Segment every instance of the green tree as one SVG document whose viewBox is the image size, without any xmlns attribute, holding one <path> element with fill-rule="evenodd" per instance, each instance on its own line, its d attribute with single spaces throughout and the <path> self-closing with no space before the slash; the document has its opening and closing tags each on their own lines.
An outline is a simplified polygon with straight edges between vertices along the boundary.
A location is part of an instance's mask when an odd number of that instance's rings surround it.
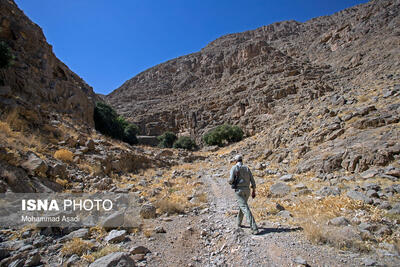
<svg viewBox="0 0 400 267">
<path fill-rule="evenodd" d="M 123 138 L 123 130 L 122 124 L 120 119 L 118 119 L 118 115 L 112 107 L 106 104 L 101 102 L 97 102 L 94 111 L 94 116 L 95 128 L 103 134 L 107 135 L 114 138 L 121 139 Z"/>
<path fill-rule="evenodd" d="M 237 142 L 243 139 L 244 134 L 241 128 L 237 126 L 233 126 L 228 124 L 222 124 L 224 125 L 220 125 L 204 134 L 203 136 L 203 140 L 206 144 L 211 145 L 215 145 L 222 146 L 227 143 Z"/>
<path fill-rule="evenodd" d="M 124 141 L 132 145 L 137 144 L 138 142 L 137 138 L 136 134 L 137 135 L 139 131 L 138 127 L 134 124 L 128 123 L 124 130 Z"/>
<path fill-rule="evenodd" d="M 121 140 L 130 144 L 137 144 L 137 140 L 136 136 L 139 131 L 138 127 L 135 125 L 126 121 L 123 117 L 118 115 L 112 107 L 102 102 L 97 102 L 94 111 L 94 116 L 95 128 L 101 133 L 117 139 Z"/>
<path fill-rule="evenodd" d="M 197 149 L 197 145 L 196 144 L 191 138 L 186 136 L 181 136 L 183 137 L 178 138 L 173 145 L 174 148 L 180 148 L 189 150 L 193 150 Z"/>
<path fill-rule="evenodd" d="M 168 131 L 159 136 L 158 135 L 159 147 L 166 148 L 172 148 L 174 143 L 177 139 L 177 137 L 175 133 Z"/>
</svg>

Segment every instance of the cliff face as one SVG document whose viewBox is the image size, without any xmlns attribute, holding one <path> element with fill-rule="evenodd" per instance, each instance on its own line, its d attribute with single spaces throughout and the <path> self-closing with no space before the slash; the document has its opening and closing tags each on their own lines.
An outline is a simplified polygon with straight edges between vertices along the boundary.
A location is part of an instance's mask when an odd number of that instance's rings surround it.
<svg viewBox="0 0 400 267">
<path fill-rule="evenodd" d="M 319 17 L 303 23 L 292 21 L 279 22 L 250 31 L 224 36 L 212 42 L 199 52 L 171 60 L 144 71 L 126 82 L 119 88 L 105 98 L 120 112 L 140 126 L 143 134 L 156 135 L 166 130 L 189 133 L 198 138 L 208 129 L 225 122 L 241 125 L 251 135 L 269 127 L 288 114 L 276 114 L 285 110 L 290 110 L 293 105 L 303 105 L 330 92 L 339 92 L 347 88 L 356 92 L 363 86 L 379 77 L 399 71 L 399 25 L 399 1 L 388 0 L 384 1 L 374 1 L 341 11 L 331 16 Z"/>
<path fill-rule="evenodd" d="M 0 89 L 0 104 L 3 111 L 17 109 L 22 116 L 37 123 L 48 120 L 51 113 L 56 113 L 69 116 L 76 120 L 94 126 L 93 113 L 94 103 L 97 98 L 91 87 L 56 57 L 52 51 L 52 47 L 47 42 L 40 27 L 32 22 L 16 5 L 13 1 L 0 0 L 0 40 L 7 43 L 15 57 L 13 64 L 6 69 L 0 69 L 0 79 L 2 83 Z"/>
</svg>

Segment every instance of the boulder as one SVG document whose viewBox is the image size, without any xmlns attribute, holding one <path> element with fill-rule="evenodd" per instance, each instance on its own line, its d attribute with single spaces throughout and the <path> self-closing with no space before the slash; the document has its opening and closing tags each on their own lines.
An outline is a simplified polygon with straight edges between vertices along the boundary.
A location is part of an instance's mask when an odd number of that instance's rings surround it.
<svg viewBox="0 0 400 267">
<path fill-rule="evenodd" d="M 354 200 L 357 200 L 365 202 L 363 203 L 371 204 L 372 202 L 373 201 L 361 192 L 360 192 L 353 190 L 349 190 L 346 195 L 350 198 Z"/>
<path fill-rule="evenodd" d="M 373 178 L 374 177 L 378 175 L 380 173 L 376 170 L 372 169 L 365 171 L 361 173 L 360 174 L 361 177 L 365 179 Z"/>
<path fill-rule="evenodd" d="M 138 246 L 131 248 L 129 251 L 129 253 L 133 255 L 140 254 L 146 254 L 152 252 L 149 249 L 143 246 Z"/>
<path fill-rule="evenodd" d="M 31 174 L 34 175 L 38 175 L 42 177 L 45 177 L 48 169 L 48 164 L 47 166 L 46 162 L 36 155 L 35 153 L 31 152 L 28 157 L 28 160 L 23 163 L 22 164 L 21 166 Z"/>
<path fill-rule="evenodd" d="M 376 226 L 372 224 L 365 222 L 361 222 L 358 226 L 358 227 L 360 230 L 372 232 L 373 231 L 376 229 Z"/>
<path fill-rule="evenodd" d="M 390 169 L 386 171 L 385 172 L 386 175 L 394 176 L 395 177 L 400 178 L 400 168 L 393 168 L 391 169 Z"/>
<path fill-rule="evenodd" d="M 290 191 L 290 187 L 283 183 L 279 182 L 274 184 L 270 187 L 270 193 L 272 197 L 282 197 L 288 195 Z"/>
<path fill-rule="evenodd" d="M 278 212 L 277 216 L 278 216 L 288 219 L 292 217 L 291 213 L 290 212 L 286 210 L 281 210 L 283 211 Z"/>
<path fill-rule="evenodd" d="M 68 240 L 75 238 L 79 238 L 84 239 L 88 238 L 89 234 L 89 229 L 85 228 L 81 228 L 81 229 L 76 230 L 70 233 L 66 236 L 64 238 Z"/>
<path fill-rule="evenodd" d="M 297 256 L 294 260 L 293 258 L 293 262 L 299 265 L 309 266 L 309 265 L 306 260 L 304 260 L 301 256 Z"/>
<path fill-rule="evenodd" d="M 306 187 L 303 183 L 298 183 L 300 184 L 297 184 L 293 187 L 297 190 L 300 190 L 307 189 L 307 185 Z"/>
<path fill-rule="evenodd" d="M 330 220 L 329 223 L 330 225 L 339 226 L 345 226 L 349 224 L 349 222 L 345 217 L 341 216 L 339 217 L 337 217 Z"/>
<path fill-rule="evenodd" d="M 293 180 L 293 175 L 289 174 L 288 174 L 281 176 L 279 179 L 279 180 L 284 182 L 293 181 L 294 179 Z"/>
<path fill-rule="evenodd" d="M 324 196 L 335 195 L 333 196 L 340 195 L 341 191 L 338 187 L 331 187 L 325 186 L 321 188 L 316 192 L 319 195 Z"/>
<path fill-rule="evenodd" d="M 106 242 L 111 243 L 115 243 L 120 242 L 124 240 L 126 236 L 126 230 L 119 230 L 121 231 L 116 230 L 112 230 L 105 239 Z"/>
<path fill-rule="evenodd" d="M 118 211 L 105 218 L 101 223 L 101 226 L 105 228 L 115 228 L 123 226 L 124 222 L 124 214 L 122 211 Z"/>
<path fill-rule="evenodd" d="M 98 259 L 89 265 L 89 267 L 127 267 L 136 266 L 134 260 L 130 257 L 128 253 L 122 252 L 115 252 L 107 255 Z"/>
</svg>

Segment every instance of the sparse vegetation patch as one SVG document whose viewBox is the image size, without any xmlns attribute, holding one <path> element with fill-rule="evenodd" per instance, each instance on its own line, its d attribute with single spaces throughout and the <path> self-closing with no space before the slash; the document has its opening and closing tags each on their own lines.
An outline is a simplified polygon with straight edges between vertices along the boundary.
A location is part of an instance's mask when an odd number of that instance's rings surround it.
<svg viewBox="0 0 400 267">
<path fill-rule="evenodd" d="M 203 141 L 208 145 L 214 145 L 223 146 L 230 143 L 237 142 L 242 140 L 244 134 L 242 130 L 239 126 L 234 126 L 227 124 L 223 124 L 211 130 L 205 134 L 203 136 Z"/>
<path fill-rule="evenodd" d="M 57 159 L 61 160 L 65 162 L 72 162 L 73 160 L 73 153 L 70 151 L 66 149 L 59 149 L 54 153 L 54 157 Z"/>
<path fill-rule="evenodd" d="M 162 134 L 162 135 L 158 137 L 159 143 L 159 147 L 164 148 L 172 148 L 174 144 L 174 143 L 177 139 L 177 137 L 175 133 L 168 131 Z"/>
<path fill-rule="evenodd" d="M 185 136 L 183 136 L 177 139 L 173 145 L 174 148 L 180 148 L 188 150 L 195 150 L 197 147 L 196 143 L 189 137 Z"/>
<path fill-rule="evenodd" d="M 106 104 L 101 102 L 97 102 L 95 108 L 94 112 L 94 116 L 95 128 L 100 132 L 113 138 L 121 140 L 128 143 L 132 145 L 137 144 L 137 140 L 136 136 L 139 130 L 137 126 L 133 124 L 126 121 L 123 117 L 118 115 L 114 109 L 110 106 Z"/>
</svg>

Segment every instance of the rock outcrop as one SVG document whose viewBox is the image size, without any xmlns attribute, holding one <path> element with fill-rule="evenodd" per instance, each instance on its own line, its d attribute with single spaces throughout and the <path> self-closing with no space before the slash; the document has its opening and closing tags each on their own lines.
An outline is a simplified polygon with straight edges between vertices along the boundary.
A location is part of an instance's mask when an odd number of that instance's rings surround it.
<svg viewBox="0 0 400 267">
<path fill-rule="evenodd" d="M 224 36 L 210 43 L 199 52 L 177 58 L 158 65 L 139 74 L 105 97 L 117 110 L 139 125 L 143 134 L 150 135 L 157 135 L 167 130 L 188 133 L 197 138 L 213 126 L 223 123 L 240 124 L 249 136 L 277 122 L 272 120 L 271 115 L 279 115 L 278 121 L 289 114 L 293 105 L 307 103 L 330 92 L 339 92 L 346 90 L 361 93 L 363 89 L 359 85 L 383 75 L 385 79 L 398 79 L 399 30 L 399 1 L 374 1 L 347 9 L 330 16 L 319 17 L 303 23 L 292 21 L 279 22 L 250 31 Z M 385 122 L 379 119 L 372 119 L 359 124 L 360 129 Z M 341 134 L 340 130 L 328 137 L 332 138 Z M 341 103 L 346 100 L 339 97 L 334 101 Z"/>
<path fill-rule="evenodd" d="M 50 113 L 56 113 L 70 116 L 75 119 L 93 126 L 93 113 L 95 101 L 99 99 L 88 84 L 72 71 L 53 54 L 52 47 L 47 42 L 40 27 L 31 21 L 17 6 L 13 1 L 1 0 L 0 5 L 0 41 L 4 41 L 10 48 L 15 58 L 11 66 L 5 69 L 0 69 L 0 105 L 2 110 L 13 110 L 17 109 L 19 114 L 38 124 L 51 118 Z"/>
<path fill-rule="evenodd" d="M 125 83 L 105 98 L 119 111 L 139 125 L 143 134 L 158 135 L 167 130 L 191 135 L 199 143 L 203 134 L 208 130 L 223 123 L 239 125 L 248 136 L 258 136 L 247 148 L 249 154 L 255 154 L 300 173 L 311 171 L 328 174 L 337 171 L 362 172 L 373 166 L 385 166 L 399 156 L 398 135 L 400 97 L 400 46 L 400 2 L 396 0 L 373 1 L 344 10 L 329 16 L 320 17 L 301 23 L 294 21 L 279 22 L 250 31 L 227 35 L 217 39 L 198 52 L 171 60 L 144 71 Z"/>
</svg>

